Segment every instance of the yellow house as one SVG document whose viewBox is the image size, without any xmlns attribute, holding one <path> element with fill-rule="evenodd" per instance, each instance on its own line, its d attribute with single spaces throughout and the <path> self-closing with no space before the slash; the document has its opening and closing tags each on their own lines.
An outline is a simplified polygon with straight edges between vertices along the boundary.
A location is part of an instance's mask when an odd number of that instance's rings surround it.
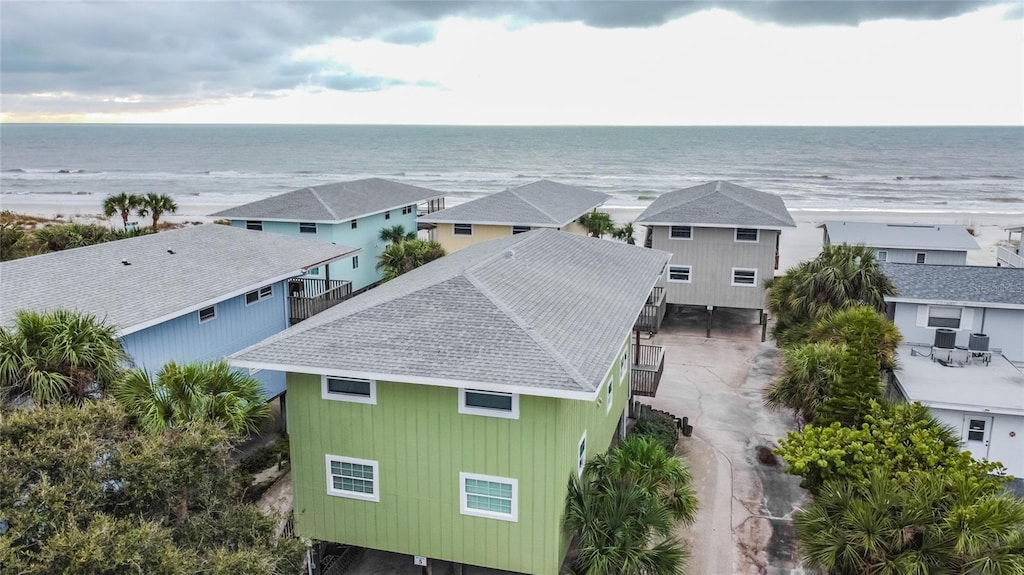
<svg viewBox="0 0 1024 575">
<path fill-rule="evenodd" d="M 421 217 L 418 222 L 435 225 L 431 235 L 449 254 L 470 245 L 509 236 L 539 228 L 550 228 L 573 233 L 585 234 L 586 230 L 577 221 L 579 217 L 603 204 L 608 198 L 608 194 L 546 180 L 539 181 L 493 194 Z"/>
</svg>

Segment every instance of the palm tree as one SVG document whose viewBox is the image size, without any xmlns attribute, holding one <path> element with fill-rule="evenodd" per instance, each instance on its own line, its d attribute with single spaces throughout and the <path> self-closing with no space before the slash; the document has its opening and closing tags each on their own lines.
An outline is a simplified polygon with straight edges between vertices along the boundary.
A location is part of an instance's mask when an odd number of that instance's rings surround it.
<svg viewBox="0 0 1024 575">
<path fill-rule="evenodd" d="M 403 241 L 416 239 L 416 233 L 411 231 L 407 233 L 401 224 L 390 227 L 381 229 L 377 238 L 382 242 L 389 244 L 399 243 Z"/>
<path fill-rule="evenodd" d="M 445 255 L 443 248 L 437 242 L 409 239 L 388 245 L 378 258 L 376 269 L 383 271 L 383 280 L 387 281 L 441 257 Z"/>
<path fill-rule="evenodd" d="M 817 323 L 811 330 L 810 334 L 813 341 L 827 341 L 852 345 L 864 339 L 866 332 L 866 342 L 871 348 L 871 352 L 878 361 L 881 370 L 891 370 L 895 368 L 896 349 L 903 338 L 896 325 L 868 306 L 859 306 L 838 311 Z"/>
<path fill-rule="evenodd" d="M 583 226 L 592 237 L 599 237 L 611 232 L 614 228 L 611 218 L 609 214 L 594 210 L 583 215 L 578 219 L 579 223 Z"/>
<path fill-rule="evenodd" d="M 763 400 L 766 407 L 772 410 L 792 409 L 800 426 L 811 422 L 828 394 L 830 387 L 838 380 L 843 359 L 848 352 L 845 345 L 825 341 L 798 345 L 783 349 L 783 361 L 782 372 L 776 380 L 763 390 Z"/>
<path fill-rule="evenodd" d="M 118 213 L 121 215 L 125 229 L 127 229 L 128 219 L 132 210 L 136 209 L 142 206 L 141 199 L 139 196 L 123 192 L 118 194 L 109 196 L 103 201 L 103 212 L 105 217 L 109 218 Z"/>
<path fill-rule="evenodd" d="M 149 193 L 140 199 L 140 204 L 137 208 L 137 212 L 140 217 L 144 217 L 148 213 L 152 218 L 152 227 L 156 230 L 160 217 L 165 213 L 175 213 L 178 207 L 171 197 L 165 194 Z"/>
<path fill-rule="evenodd" d="M 112 391 L 114 397 L 128 412 L 136 417 L 142 428 L 151 431 L 172 427 L 182 427 L 193 421 L 214 422 L 237 434 L 249 433 L 258 429 L 260 423 L 271 414 L 259 381 L 241 372 L 232 370 L 226 362 L 179 364 L 172 362 L 164 365 L 153 380 L 145 370 L 134 370 L 115 385 Z"/>
<path fill-rule="evenodd" d="M 620 227 L 615 227 L 611 233 L 614 238 L 625 241 L 628 245 L 635 245 L 635 236 L 634 238 L 635 230 L 632 222 L 629 222 Z"/>
<path fill-rule="evenodd" d="M 108 325 L 92 316 L 64 310 L 40 313 L 23 310 L 16 312 L 12 328 L 0 327 L 0 399 L 15 401 L 30 397 L 36 404 L 57 403 L 77 403 L 100 394 L 121 376 L 123 363 L 127 358 L 113 326 Z"/>
</svg>

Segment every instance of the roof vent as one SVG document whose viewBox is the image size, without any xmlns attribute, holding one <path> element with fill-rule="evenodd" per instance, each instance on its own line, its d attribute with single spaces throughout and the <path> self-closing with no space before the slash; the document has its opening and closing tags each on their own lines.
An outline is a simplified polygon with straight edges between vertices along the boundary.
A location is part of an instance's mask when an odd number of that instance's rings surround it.
<svg viewBox="0 0 1024 575">
<path fill-rule="evenodd" d="M 127 259 L 123 259 L 121 263 L 126 266 L 132 265 L 131 264 Z"/>
<path fill-rule="evenodd" d="M 508 249 L 510 250 L 505 251 L 503 255 L 507 258 L 512 259 L 514 258 L 515 254 L 514 250 Z"/>
<path fill-rule="evenodd" d="M 167 251 L 168 254 L 174 255 L 177 252 L 173 251 L 175 250 L 169 249 Z"/>
</svg>

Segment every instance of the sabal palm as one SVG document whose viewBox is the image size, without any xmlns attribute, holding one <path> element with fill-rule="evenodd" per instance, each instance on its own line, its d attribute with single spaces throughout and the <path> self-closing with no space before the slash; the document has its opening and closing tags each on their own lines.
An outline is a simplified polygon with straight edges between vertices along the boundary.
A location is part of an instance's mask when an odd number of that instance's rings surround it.
<svg viewBox="0 0 1024 575">
<path fill-rule="evenodd" d="M 236 434 L 253 432 L 271 414 L 259 381 L 241 372 L 233 370 L 224 362 L 178 364 L 171 361 L 157 372 L 155 379 L 143 370 L 134 370 L 115 385 L 112 391 L 114 398 L 136 418 L 143 429 L 154 431 L 165 428 L 181 427 L 195 421 L 206 421 L 219 424 Z"/>
<path fill-rule="evenodd" d="M 165 194 L 150 193 L 142 197 L 137 208 L 138 215 L 144 217 L 148 213 L 152 219 L 152 228 L 156 228 L 160 218 L 164 213 L 175 213 L 178 207 L 171 197 Z"/>
<path fill-rule="evenodd" d="M 828 389 L 838 381 L 843 360 L 847 350 L 846 345 L 829 342 L 815 342 L 783 348 L 782 373 L 762 393 L 764 405 L 771 410 L 779 410 L 785 408 L 792 409 L 797 420 L 802 424 L 811 422 L 828 394 Z"/>
<path fill-rule="evenodd" d="M 383 242 L 390 244 L 403 242 L 403 241 L 416 239 L 416 234 L 414 231 L 406 232 L 402 225 L 396 225 L 394 226 L 381 229 L 378 235 L 378 239 Z"/>
<path fill-rule="evenodd" d="M 139 196 L 123 192 L 105 198 L 103 204 L 103 210 L 104 216 L 108 218 L 116 214 L 120 214 L 125 228 L 127 228 L 128 219 L 132 210 L 139 209 L 142 205 L 142 201 Z"/>
<path fill-rule="evenodd" d="M 896 325 L 868 306 L 859 306 L 838 311 L 817 323 L 812 329 L 810 334 L 813 341 L 826 341 L 854 345 L 865 339 L 872 349 L 872 353 L 877 359 L 881 370 L 890 370 L 895 368 L 896 349 L 903 339 Z"/>
<path fill-rule="evenodd" d="M 599 237 L 612 231 L 614 227 L 613 223 L 609 214 L 594 210 L 579 217 L 578 221 L 587 231 L 593 237 Z"/>
<path fill-rule="evenodd" d="M 378 258 L 376 269 L 383 271 L 383 278 L 385 282 L 390 280 L 445 255 L 443 248 L 436 242 L 425 241 L 416 239 L 412 239 L 389 244 Z"/>
<path fill-rule="evenodd" d="M 614 228 L 612 234 L 614 238 L 625 241 L 628 245 L 635 245 L 635 229 L 632 222 L 629 222 L 622 226 Z"/>
<path fill-rule="evenodd" d="M 121 375 L 123 363 L 127 358 L 117 337 L 115 328 L 89 315 L 63 310 L 41 313 L 22 310 L 17 312 L 11 328 L 0 327 L 0 394 L 7 400 L 31 397 L 36 404 L 57 403 L 78 403 L 85 399 L 102 393 Z"/>
</svg>

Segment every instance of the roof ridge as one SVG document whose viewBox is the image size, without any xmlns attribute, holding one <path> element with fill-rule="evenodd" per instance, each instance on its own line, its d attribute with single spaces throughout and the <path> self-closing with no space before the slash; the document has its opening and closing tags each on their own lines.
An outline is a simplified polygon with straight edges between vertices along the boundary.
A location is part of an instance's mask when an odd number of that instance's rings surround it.
<svg viewBox="0 0 1024 575">
<path fill-rule="evenodd" d="M 472 273 L 472 269 L 468 269 L 462 274 L 477 290 L 523 331 L 526 335 L 545 351 L 551 359 L 561 366 L 577 385 L 584 391 L 594 391 L 588 388 L 586 379 L 581 372 L 566 359 L 562 354 L 558 353 L 552 344 L 538 335 L 536 331 L 528 323 L 515 313 L 488 288 Z M 503 251 L 499 256 L 504 257 Z M 599 385 L 594 388 L 599 389 Z"/>
<path fill-rule="evenodd" d="M 341 220 L 337 214 L 324 200 L 313 187 L 306 187 L 310 192 L 320 203 L 328 212 L 331 216 L 337 220 Z"/>
<path fill-rule="evenodd" d="M 551 223 L 558 224 L 559 222 L 550 214 L 529 200 L 517 193 L 516 189 L 510 188 L 505 190 L 512 194 L 516 197 L 535 209 L 549 219 Z"/>
<path fill-rule="evenodd" d="M 781 221 L 777 215 L 769 212 L 762 208 L 752 204 L 730 190 L 724 189 L 720 190 L 716 188 L 716 192 L 726 196 L 733 200 L 772 218 L 777 221 Z M 765 193 L 749 188 L 745 188 L 757 193 Z M 719 185 L 724 182 L 718 181 Z"/>
</svg>

